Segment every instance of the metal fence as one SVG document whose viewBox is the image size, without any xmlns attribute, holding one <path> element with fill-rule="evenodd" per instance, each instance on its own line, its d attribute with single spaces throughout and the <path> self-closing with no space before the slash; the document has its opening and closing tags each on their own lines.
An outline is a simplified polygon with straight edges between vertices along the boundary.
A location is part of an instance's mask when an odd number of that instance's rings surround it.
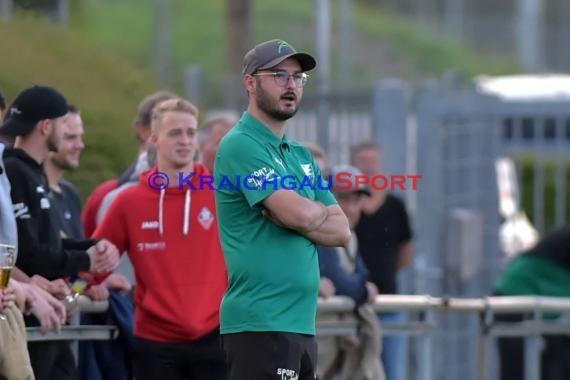
<svg viewBox="0 0 570 380">
<path fill-rule="evenodd" d="M 564 128 L 570 115 L 570 102 L 513 102 L 474 92 L 448 89 L 433 85 L 425 87 L 417 99 L 418 139 L 421 143 L 417 147 L 418 170 L 423 176 L 422 187 L 418 190 L 415 217 L 418 254 L 424 255 L 429 267 L 443 269 L 441 278 L 426 289 L 430 294 L 467 297 L 490 295 L 493 291 L 493 286 L 504 265 L 505 257 L 499 247 L 498 234 L 501 221 L 498 211 L 497 187 L 494 163 L 499 156 L 510 156 L 516 159 L 521 169 L 523 154 L 534 162 L 533 191 L 533 221 L 540 233 L 564 222 L 565 178 L 564 163 L 570 156 L 570 150 Z M 477 373 L 477 363 L 474 359 L 473 345 L 468 344 L 477 334 L 477 321 L 469 316 L 449 315 L 441 323 L 445 332 L 437 337 L 444 351 L 442 357 L 438 358 L 440 378 L 469 378 L 469 374 Z M 548 158 L 557 161 L 555 176 L 556 190 L 549 198 L 555 198 L 556 223 L 547 226 L 544 221 L 547 211 L 545 200 L 545 165 Z"/>
<path fill-rule="evenodd" d="M 543 101 L 530 103 L 524 102 L 512 103 L 502 101 L 498 110 L 498 115 L 501 125 L 501 144 L 504 154 L 516 159 L 520 170 L 524 157 L 533 157 L 533 172 L 532 207 L 531 212 L 535 226 L 540 232 L 565 223 L 567 214 L 567 202 L 566 181 L 570 155 L 570 102 L 553 101 L 547 102 Z M 552 220 L 546 220 L 546 210 L 553 216 Z"/>
<path fill-rule="evenodd" d="M 438 81 L 425 82 L 413 92 L 407 83 L 396 80 L 386 80 L 378 83 L 370 94 L 337 95 L 319 99 L 305 99 L 302 110 L 291 120 L 289 134 L 294 139 L 316 142 L 325 148 L 332 164 L 347 162 L 350 145 L 372 138 L 382 146 L 386 174 L 422 174 L 417 190 L 395 190 L 406 202 L 413 224 L 416 253 L 413 268 L 403 273 L 400 279 L 402 292 L 437 296 L 480 297 L 492 294 L 494 283 L 505 266 L 505 254 L 500 250 L 499 231 L 502 221 L 499 214 L 495 162 L 498 157 L 506 156 L 514 159 L 522 176 L 523 159 L 529 158 L 533 166 L 530 180 L 533 184 L 531 196 L 532 210 L 527 210 L 539 232 L 543 233 L 565 222 L 567 213 L 566 185 L 567 163 L 570 159 L 570 101 L 511 101 L 478 92 L 473 89 L 460 89 Z M 465 380 L 475 379 L 477 373 L 476 348 L 471 343 L 479 334 L 479 321 L 473 315 L 441 314 L 436 322 L 442 328 L 434 334 L 439 350 L 432 358 L 436 379 L 461 378 Z M 411 351 L 411 358 L 417 358 L 419 353 Z M 328 112 L 323 116 L 323 101 Z"/>
<path fill-rule="evenodd" d="M 524 371 L 526 380 L 540 380 L 540 343 L 541 335 L 555 334 L 560 335 L 570 335 L 570 324 L 568 318 L 546 321 L 542 317 L 548 313 L 570 314 L 570 299 L 547 297 L 494 297 L 472 298 L 446 298 L 427 296 L 399 295 L 382 295 L 377 297 L 374 308 L 377 312 L 412 312 L 417 315 L 406 323 L 383 324 L 382 329 L 384 335 L 405 335 L 415 339 L 415 345 L 418 355 L 414 373 L 408 379 L 422 380 L 475 378 L 479 380 L 494 380 L 498 374 L 497 368 L 496 337 L 521 337 L 525 339 L 525 350 Z M 466 316 L 476 321 L 474 339 L 467 343 L 473 348 L 469 356 L 461 358 L 475 363 L 473 372 L 462 372 L 458 378 L 449 371 L 443 373 L 433 366 L 433 358 L 441 355 L 441 346 L 437 336 L 446 328 L 437 322 L 443 320 L 440 316 L 462 316 Z M 353 301 L 344 297 L 335 297 L 331 300 L 324 300 L 319 303 L 319 313 L 333 313 L 350 312 L 354 307 Z M 494 315 L 504 313 L 514 313 L 529 314 L 533 316 L 520 322 L 495 322 Z M 318 335 L 327 330 L 328 334 L 335 333 L 330 326 L 318 329 Z M 452 358 L 445 357 L 446 365 L 450 367 Z M 335 335 L 341 335 L 349 332 L 337 330 Z"/>
<path fill-rule="evenodd" d="M 525 337 L 525 380 L 538 380 L 540 376 L 540 338 L 542 334 L 570 335 L 570 318 L 561 318 L 546 322 L 542 317 L 547 313 L 559 313 L 570 316 L 570 299 L 546 297 L 494 297 L 472 298 L 445 298 L 426 295 L 379 295 L 372 308 L 377 312 L 406 312 L 414 316 L 406 323 L 383 324 L 382 333 L 386 335 L 405 335 L 414 340 L 417 353 L 415 370 L 410 379 L 419 380 L 452 379 L 473 377 L 482 380 L 495 379 L 496 367 L 495 341 L 498 336 Z M 473 349 L 470 357 L 462 358 L 475 362 L 475 372 L 463 372 L 460 377 L 452 377 L 451 373 L 441 373 L 433 364 L 433 358 L 441 355 L 441 346 L 436 338 L 444 327 L 436 322 L 442 316 L 465 315 L 476 321 L 474 339 L 468 343 Z M 348 297 L 332 297 L 328 299 L 319 299 L 317 322 L 317 336 L 340 336 L 357 334 L 358 320 L 346 317 L 353 312 L 356 304 Z M 65 326 L 60 333 L 49 332 L 45 335 L 40 333 L 38 328 L 27 328 L 28 341 L 79 340 L 112 340 L 117 338 L 118 331 L 115 326 L 103 325 L 99 326 Z M 513 313 L 532 314 L 532 318 L 518 322 L 510 322 L 498 323 L 494 321 L 494 313 Z M 93 302 L 83 296 L 80 305 L 81 312 L 103 312 L 107 306 L 107 302 Z M 338 314 L 344 316 L 333 321 L 319 317 L 329 314 Z M 451 358 L 447 357 L 445 363 L 450 364 Z"/>
<path fill-rule="evenodd" d="M 322 97 L 312 95 L 306 96 L 303 100 L 300 110 L 297 115 L 288 122 L 288 136 L 298 141 L 309 141 L 317 143 L 326 149 L 331 164 L 346 163 L 349 159 L 349 146 L 369 138 L 372 133 L 372 116 L 370 111 L 372 98 L 370 93 L 347 93 L 345 94 L 332 94 Z M 322 111 L 318 109 L 324 104 L 326 112 L 321 116 Z"/>
</svg>

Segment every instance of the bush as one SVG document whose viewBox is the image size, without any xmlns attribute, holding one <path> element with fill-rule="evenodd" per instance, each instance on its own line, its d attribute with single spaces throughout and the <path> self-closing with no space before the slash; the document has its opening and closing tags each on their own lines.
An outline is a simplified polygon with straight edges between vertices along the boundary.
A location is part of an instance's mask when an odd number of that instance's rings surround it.
<svg viewBox="0 0 570 380">
<path fill-rule="evenodd" d="M 54 86 L 64 93 L 70 103 L 76 104 L 81 110 L 85 124 L 85 136 L 86 148 L 82 156 L 81 168 L 67 177 L 78 186 L 83 199 L 89 195 L 93 188 L 103 180 L 115 177 L 131 163 L 136 154 L 138 144 L 131 127 L 137 105 L 144 96 L 157 89 L 149 74 L 132 66 L 127 60 L 68 31 L 30 14 L 22 14 L 18 13 L 10 23 L 0 23 L 0 34 L 2 38 L 0 66 L 0 85 L 9 102 L 24 88 L 34 84 L 41 84 Z"/>
</svg>

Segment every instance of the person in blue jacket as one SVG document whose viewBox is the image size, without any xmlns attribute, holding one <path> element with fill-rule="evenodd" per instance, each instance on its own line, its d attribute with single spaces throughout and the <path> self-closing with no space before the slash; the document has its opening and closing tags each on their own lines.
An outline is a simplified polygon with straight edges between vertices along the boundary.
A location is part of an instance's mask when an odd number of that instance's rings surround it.
<svg viewBox="0 0 570 380">
<path fill-rule="evenodd" d="M 318 247 L 319 262 L 321 277 L 328 278 L 333 284 L 336 290 L 335 295 L 351 297 L 357 306 L 367 302 L 372 303 L 379 291 L 373 283 L 368 281 L 368 271 L 363 260 L 358 253 L 358 243 L 356 239 L 356 234 L 352 234 L 351 241 L 344 247 Z M 361 213 L 361 197 L 371 195 L 369 190 L 365 185 L 356 186 L 355 177 L 362 174 L 357 168 L 347 165 L 340 165 L 332 168 L 331 173 L 332 182 L 331 189 L 347 218 L 351 229 L 355 227 L 359 220 Z M 341 182 L 335 181 L 342 178 Z"/>
<path fill-rule="evenodd" d="M 354 315 L 340 317 L 357 318 L 362 327 L 364 312 L 369 309 L 368 314 L 372 316 L 373 326 L 369 325 L 365 328 L 359 328 L 359 332 L 369 331 L 368 337 L 358 335 L 337 339 L 333 337 L 323 337 L 319 339 L 319 359 L 318 370 L 319 378 L 330 379 L 338 376 L 345 379 L 345 375 L 366 369 L 366 372 L 371 370 L 378 375 L 373 378 L 384 379 L 383 370 L 379 361 L 380 339 L 378 321 L 373 310 L 367 304 L 373 304 L 378 293 L 377 286 L 368 280 L 369 273 L 358 251 L 358 244 L 354 232 L 349 242 L 344 247 L 317 247 L 321 277 L 321 288 L 324 280 L 331 283 L 334 290 L 334 295 L 351 297 L 355 304 Z M 357 168 L 350 166 L 337 166 L 332 168 L 330 172 L 332 181 L 331 190 L 347 218 L 351 229 L 355 227 L 359 220 L 362 208 L 362 197 L 371 195 L 369 189 L 364 186 L 356 187 L 355 177 L 362 174 Z M 328 320 L 332 316 L 318 315 L 321 322 Z"/>
</svg>

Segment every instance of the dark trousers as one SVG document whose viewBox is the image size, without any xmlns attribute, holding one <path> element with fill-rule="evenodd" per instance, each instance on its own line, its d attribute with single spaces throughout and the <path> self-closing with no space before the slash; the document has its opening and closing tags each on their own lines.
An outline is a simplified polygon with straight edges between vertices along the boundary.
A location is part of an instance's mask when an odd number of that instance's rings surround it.
<svg viewBox="0 0 570 380">
<path fill-rule="evenodd" d="M 32 366 L 36 380 L 78 380 L 78 375 L 77 366 L 71 348 L 70 342 L 62 341 L 53 341 L 49 342 L 32 342 L 28 343 L 28 349 Z"/>
<path fill-rule="evenodd" d="M 78 370 L 81 380 L 129 380 L 133 379 L 131 351 L 133 339 L 134 319 L 134 305 L 131 294 L 123 294 L 114 290 L 109 290 L 109 309 L 104 313 L 81 313 L 81 325 L 117 325 L 119 332 L 117 339 L 108 341 L 79 341 Z"/>
<path fill-rule="evenodd" d="M 316 379 L 317 361 L 317 344 L 314 336 L 301 334 L 270 332 L 243 332 L 245 333 L 222 334 L 222 342 L 228 368 L 229 380 L 312 380 Z"/>
<path fill-rule="evenodd" d="M 570 338 L 566 336 L 561 336 L 548 335 L 543 336 L 544 342 L 544 348 L 541 353 L 541 380 L 565 380 L 570 379 Z M 498 338 L 498 343 L 500 362 L 500 380 L 525 380 L 524 373 L 524 338 Z M 504 314 L 495 316 L 495 321 L 500 322 L 519 322 L 523 320 L 525 316 L 510 314 Z"/>
<path fill-rule="evenodd" d="M 133 344 L 133 371 L 136 380 L 227 380 L 225 364 L 223 358 L 218 331 L 217 330 L 195 341 L 178 343 L 166 343 L 148 340 L 135 337 Z"/>
</svg>

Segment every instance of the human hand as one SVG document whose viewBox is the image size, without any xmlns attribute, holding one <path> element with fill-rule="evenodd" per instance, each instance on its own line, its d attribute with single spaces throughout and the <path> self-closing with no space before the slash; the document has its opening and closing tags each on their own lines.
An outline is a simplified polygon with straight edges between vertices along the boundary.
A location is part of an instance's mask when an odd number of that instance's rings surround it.
<svg viewBox="0 0 570 380">
<path fill-rule="evenodd" d="M 332 296 L 336 293 L 336 289 L 332 281 L 329 279 L 325 277 L 321 277 L 320 282 L 319 291 L 319 295 L 325 298 L 331 297 Z"/>
<path fill-rule="evenodd" d="M 367 302 L 371 304 L 373 304 L 375 301 L 376 297 L 378 294 L 378 289 L 377 287 L 374 283 L 368 282 L 367 281 L 365 285 L 367 290 L 368 296 Z"/>
<path fill-rule="evenodd" d="M 66 321 L 66 310 L 63 304 L 48 292 L 41 288 L 33 284 L 27 284 L 24 288 L 26 292 L 26 314 L 32 314 L 40 321 L 40 331 L 44 334 L 50 330 L 60 331 L 61 325 Z"/>
<path fill-rule="evenodd" d="M 102 239 L 93 246 L 88 249 L 87 252 L 90 258 L 90 271 L 96 274 L 112 272 L 118 266 L 120 255 L 116 246 L 106 239 Z"/>
<path fill-rule="evenodd" d="M 67 296 L 71 295 L 72 294 L 71 290 L 66 282 L 62 279 L 51 280 L 49 287 L 48 292 L 58 299 L 63 299 Z"/>
<path fill-rule="evenodd" d="M 13 306 L 14 306 L 16 299 L 16 293 L 14 288 L 9 286 L 9 287 L 2 289 L 0 289 L 0 313 L 9 308 Z"/>
<path fill-rule="evenodd" d="M 48 280 L 42 276 L 37 274 L 32 276 L 29 283 L 34 285 L 48 292 L 50 291 L 51 285 L 51 281 Z"/>
<path fill-rule="evenodd" d="M 88 288 L 85 292 L 85 294 L 95 301 L 103 301 L 108 300 L 109 296 L 109 292 L 107 288 L 104 284 L 100 284 L 98 285 L 94 285 Z"/>
<path fill-rule="evenodd" d="M 104 280 L 103 283 L 108 289 L 112 289 L 117 290 L 121 292 L 127 293 L 131 291 L 132 285 L 128 279 L 124 276 L 120 274 L 113 273 Z"/>
</svg>

